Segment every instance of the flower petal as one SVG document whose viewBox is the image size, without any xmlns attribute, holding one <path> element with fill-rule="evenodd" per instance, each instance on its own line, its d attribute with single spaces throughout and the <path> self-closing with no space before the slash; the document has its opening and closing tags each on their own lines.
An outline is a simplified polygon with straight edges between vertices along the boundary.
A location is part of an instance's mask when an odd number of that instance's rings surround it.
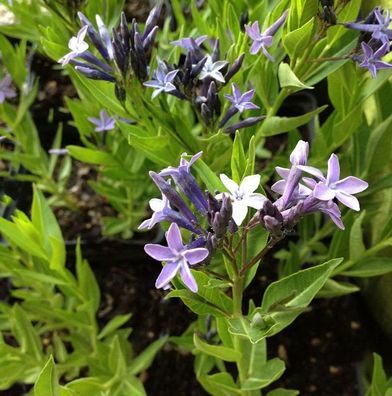
<svg viewBox="0 0 392 396">
<path fill-rule="evenodd" d="M 223 184 L 231 194 L 235 195 L 235 193 L 239 190 L 239 186 L 234 181 L 224 174 L 220 174 L 220 178 Z"/>
<path fill-rule="evenodd" d="M 165 288 L 175 276 L 178 271 L 180 267 L 180 262 L 173 262 L 165 265 L 161 271 L 157 279 L 156 278 L 155 287 L 158 288 Z"/>
<path fill-rule="evenodd" d="M 246 217 L 248 211 L 248 207 L 244 201 L 235 201 L 232 203 L 233 211 L 232 215 L 234 222 L 238 225 L 236 226 L 240 226 Z"/>
<path fill-rule="evenodd" d="M 307 166 L 297 165 L 297 168 L 318 178 L 319 180 L 324 181 L 326 180 L 323 174 L 320 170 L 316 168 L 311 166 Z"/>
<path fill-rule="evenodd" d="M 368 183 L 356 177 L 352 176 L 349 176 L 335 183 L 336 189 L 343 192 L 350 194 L 353 194 L 361 192 L 368 188 Z"/>
<path fill-rule="evenodd" d="M 286 181 L 284 180 L 279 180 L 271 186 L 271 190 L 281 195 L 283 194 L 286 185 Z"/>
<path fill-rule="evenodd" d="M 173 223 L 172 223 L 169 228 L 166 234 L 166 238 L 169 248 L 174 250 L 178 252 L 181 252 L 184 248 L 184 246 L 182 242 L 182 238 L 180 230 L 177 224 Z"/>
<path fill-rule="evenodd" d="M 328 185 L 332 183 L 336 183 L 339 179 L 340 175 L 340 169 L 339 160 L 336 154 L 332 154 L 329 159 L 328 162 L 327 183 Z"/>
<path fill-rule="evenodd" d="M 279 176 L 283 178 L 283 179 L 287 179 L 290 171 L 290 169 L 281 167 L 277 166 L 279 167 L 275 167 L 275 169 Z"/>
<path fill-rule="evenodd" d="M 144 248 L 145 252 L 150 256 L 156 260 L 159 261 L 163 261 L 172 260 L 174 257 L 172 250 L 168 247 L 157 244 L 146 244 Z"/>
<path fill-rule="evenodd" d="M 343 204 L 348 207 L 356 211 L 360 211 L 360 207 L 359 202 L 357 198 L 351 195 L 341 191 L 338 191 L 336 194 L 336 198 Z"/>
<path fill-rule="evenodd" d="M 260 183 L 261 176 L 259 175 L 253 175 L 249 176 L 246 176 L 242 181 L 239 187 L 240 191 L 246 194 L 250 194 L 254 192 L 258 187 Z"/>
<path fill-rule="evenodd" d="M 180 272 L 181 278 L 184 283 L 192 292 L 196 293 L 198 290 L 198 286 L 196 281 L 189 268 L 186 264 L 187 263 L 182 263 L 180 267 Z"/>
<path fill-rule="evenodd" d="M 321 182 L 317 183 L 313 191 L 314 196 L 318 199 L 324 201 L 328 201 L 332 199 L 336 196 L 336 192 L 328 187 L 325 183 Z"/>
<path fill-rule="evenodd" d="M 202 261 L 207 257 L 209 253 L 208 249 L 204 248 L 195 248 L 193 249 L 189 249 L 183 252 L 183 255 L 186 259 L 189 264 L 192 265 L 196 264 Z"/>
<path fill-rule="evenodd" d="M 262 209 L 266 199 L 262 194 L 254 193 L 245 198 L 244 197 L 244 201 L 248 207 L 251 207 L 257 210 Z"/>
</svg>

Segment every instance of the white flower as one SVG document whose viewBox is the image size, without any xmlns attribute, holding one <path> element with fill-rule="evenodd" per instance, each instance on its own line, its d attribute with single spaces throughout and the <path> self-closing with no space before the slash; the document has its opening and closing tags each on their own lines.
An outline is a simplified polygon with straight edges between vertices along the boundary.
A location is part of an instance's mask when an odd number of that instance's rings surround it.
<svg viewBox="0 0 392 396">
<path fill-rule="evenodd" d="M 76 37 L 72 37 L 68 42 L 68 46 L 71 51 L 71 52 L 67 54 L 57 62 L 62 63 L 62 67 L 69 63 L 72 59 L 85 52 L 89 47 L 89 46 L 84 40 L 87 33 L 88 28 L 87 24 L 86 26 L 82 27 L 78 33 Z"/>
<path fill-rule="evenodd" d="M 213 62 L 211 56 L 208 56 L 203 68 L 201 72 L 200 71 L 199 79 L 202 80 L 208 77 L 210 77 L 220 82 L 225 83 L 225 81 L 224 77 L 220 71 L 222 68 L 226 66 L 228 62 L 226 61 L 221 61 Z"/>
<path fill-rule="evenodd" d="M 232 201 L 233 213 L 232 218 L 239 227 L 247 215 L 248 207 L 250 207 L 258 210 L 262 208 L 266 198 L 261 194 L 254 192 L 258 187 L 260 183 L 260 175 L 246 176 L 239 185 L 225 175 L 225 174 L 221 174 L 220 179 L 229 192 L 231 194 L 228 194 Z M 223 193 L 216 195 L 216 199 L 222 199 Z"/>
</svg>

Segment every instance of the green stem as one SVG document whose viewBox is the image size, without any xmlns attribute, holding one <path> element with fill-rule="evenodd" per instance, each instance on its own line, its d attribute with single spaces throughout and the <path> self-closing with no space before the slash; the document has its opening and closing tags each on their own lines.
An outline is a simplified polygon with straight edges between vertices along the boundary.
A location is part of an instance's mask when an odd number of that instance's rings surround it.
<svg viewBox="0 0 392 396">
<path fill-rule="evenodd" d="M 236 316 L 242 316 L 242 305 L 243 293 L 244 281 L 244 277 L 240 275 L 240 276 L 237 275 L 234 277 L 232 289 L 233 299 L 233 315 Z"/>
</svg>

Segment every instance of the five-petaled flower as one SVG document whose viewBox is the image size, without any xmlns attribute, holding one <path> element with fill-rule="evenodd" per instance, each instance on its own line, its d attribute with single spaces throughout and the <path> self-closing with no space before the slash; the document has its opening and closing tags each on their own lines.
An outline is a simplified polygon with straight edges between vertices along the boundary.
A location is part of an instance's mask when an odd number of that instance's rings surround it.
<svg viewBox="0 0 392 396">
<path fill-rule="evenodd" d="M 319 169 L 309 166 L 298 166 L 298 168 L 314 176 L 321 181 L 314 185 L 313 192 L 314 197 L 322 201 L 329 201 L 335 198 L 348 207 L 356 211 L 360 211 L 360 206 L 357 198 L 352 195 L 363 191 L 368 187 L 368 183 L 354 176 L 349 176 L 339 181 L 340 173 L 339 158 L 333 153 L 328 160 L 328 168 L 327 177 L 325 178 L 323 174 Z"/>
<path fill-rule="evenodd" d="M 4 78 L 0 81 L 0 104 L 4 102 L 6 98 L 13 98 L 17 95 L 16 94 L 15 90 L 11 88 L 11 86 L 12 80 L 10 75 L 6 74 Z"/>
<path fill-rule="evenodd" d="M 227 61 L 219 61 L 213 62 L 212 57 L 208 56 L 206 61 L 199 75 L 199 79 L 202 80 L 208 77 L 220 82 L 225 83 L 225 81 L 224 77 L 220 71 L 221 69 L 225 67 L 228 63 Z"/>
<path fill-rule="evenodd" d="M 100 118 L 91 117 L 87 117 L 89 121 L 96 125 L 95 131 L 97 132 L 101 132 L 113 130 L 115 127 L 115 119 L 109 116 L 108 115 L 105 110 L 101 110 L 100 113 Z"/>
<path fill-rule="evenodd" d="M 266 48 L 272 45 L 273 41 L 273 37 L 277 30 L 282 26 L 286 19 L 288 14 L 288 9 L 282 15 L 282 16 L 263 32 L 260 32 L 259 22 L 257 21 L 250 25 L 245 26 L 246 33 L 253 41 L 250 51 L 252 55 L 256 54 L 261 50 L 267 58 L 273 61 L 274 59 L 269 53 Z"/>
<path fill-rule="evenodd" d="M 248 207 L 250 207 L 258 210 L 262 208 L 265 201 L 266 197 L 259 193 L 254 192 L 258 187 L 260 183 L 260 175 L 256 175 L 246 176 L 239 185 L 224 174 L 220 174 L 220 179 L 229 192 L 229 194 L 225 193 L 224 194 L 229 196 L 232 201 L 232 216 L 235 223 L 240 227 L 246 216 L 248 211 Z M 216 199 L 220 199 L 224 198 L 222 193 L 215 197 Z"/>
<path fill-rule="evenodd" d="M 155 259 L 166 263 L 156 281 L 155 286 L 158 288 L 167 288 L 172 280 L 179 271 L 182 280 L 187 287 L 195 294 L 198 290 L 198 286 L 196 281 L 190 270 L 189 265 L 193 265 L 201 262 L 207 258 L 209 251 L 205 248 L 189 248 L 183 244 L 179 227 L 173 222 L 166 233 L 166 238 L 168 246 L 164 246 L 156 244 L 147 244 L 144 249 L 146 253 Z"/>
<path fill-rule="evenodd" d="M 359 56 L 358 58 L 361 62 L 359 65 L 359 67 L 370 69 L 369 70 L 373 78 L 376 78 L 378 70 L 383 69 L 392 68 L 392 64 L 382 61 L 381 58 L 388 52 L 389 48 L 389 44 L 385 43 L 379 48 L 375 51 L 369 45 L 362 41 L 361 45 L 363 53 L 363 56 Z"/>
<path fill-rule="evenodd" d="M 179 70 L 173 70 L 169 72 L 167 67 L 163 61 L 158 60 L 158 66 L 156 70 L 154 75 L 154 79 L 149 81 L 144 82 L 143 85 L 149 87 L 154 88 L 152 95 L 152 100 L 162 92 L 170 93 L 176 90 L 176 88 L 173 81 L 177 74 Z"/>
<path fill-rule="evenodd" d="M 389 50 L 390 39 L 392 41 L 392 30 L 388 29 L 391 22 L 391 18 L 389 9 L 386 13 L 384 18 L 384 11 L 379 7 L 375 7 L 371 14 L 375 20 L 376 23 L 359 23 L 355 22 L 351 23 L 345 23 L 345 26 L 360 31 L 372 33 L 371 37 L 376 40 L 380 40 L 383 44 L 387 44 Z"/>
<path fill-rule="evenodd" d="M 68 64 L 71 60 L 77 57 L 88 50 L 89 46 L 84 40 L 87 33 L 88 27 L 89 26 L 83 26 L 78 33 L 76 37 L 72 37 L 68 42 L 68 46 L 71 51 L 71 52 L 62 57 L 58 62 L 62 64 L 62 66 L 64 66 Z"/>
<path fill-rule="evenodd" d="M 235 108 L 241 113 L 245 110 L 255 109 L 259 109 L 260 107 L 251 102 L 252 99 L 256 90 L 252 89 L 242 94 L 241 93 L 238 87 L 234 82 L 232 85 L 232 91 L 233 95 L 225 94 L 224 97 L 231 102 L 233 107 Z"/>
</svg>

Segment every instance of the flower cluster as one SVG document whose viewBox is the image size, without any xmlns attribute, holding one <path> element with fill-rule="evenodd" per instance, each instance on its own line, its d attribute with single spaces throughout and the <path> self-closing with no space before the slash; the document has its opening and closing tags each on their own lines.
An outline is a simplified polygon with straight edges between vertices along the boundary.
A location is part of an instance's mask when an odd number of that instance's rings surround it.
<svg viewBox="0 0 392 396">
<path fill-rule="evenodd" d="M 145 81 L 147 77 L 151 58 L 151 53 L 158 28 L 157 23 L 162 7 L 162 2 L 151 10 L 146 22 L 143 33 L 134 19 L 129 30 L 124 12 L 121 16 L 120 26 L 118 30 L 113 29 L 111 36 L 100 15 L 96 15 L 97 31 L 91 22 L 80 12 L 78 14 L 82 27 L 76 37 L 70 39 L 68 46 L 71 51 L 58 61 L 64 66 L 69 63 L 73 64 L 80 73 L 92 79 L 108 81 L 116 84 L 116 93 L 119 100 L 124 100 L 124 88 L 127 84 L 130 77 L 134 76 L 140 81 Z M 86 36 L 101 56 L 101 60 L 89 50 L 89 44 L 85 42 Z"/>
<path fill-rule="evenodd" d="M 292 230 L 301 217 L 316 212 L 326 213 L 340 229 L 344 229 L 339 208 L 335 200 L 356 211 L 359 211 L 359 201 L 352 195 L 365 190 L 369 186 L 366 182 L 353 176 L 340 179 L 340 169 L 338 157 L 333 153 L 328 162 L 328 169 L 326 177 L 319 169 L 307 165 L 309 150 L 309 144 L 304 141 L 299 141 L 290 156 L 291 168 L 276 167 L 276 171 L 282 179 L 276 182 L 271 189 L 281 196 L 273 202 L 260 193 L 256 192 L 260 184 L 260 175 L 245 176 L 239 185 L 222 173 L 220 179 L 227 190 L 214 195 L 201 189 L 197 181 L 191 173 L 191 167 L 201 156 L 201 152 L 195 155 L 188 161 L 183 157 L 178 168 L 170 167 L 163 169 L 160 173 L 150 172 L 150 175 L 162 194 L 162 199 L 152 199 L 149 204 L 153 212 L 152 217 L 141 224 L 140 229 L 150 229 L 158 223 L 165 221 L 171 223 L 166 236 L 168 247 L 149 243 L 144 250 L 156 260 L 167 262 L 157 280 L 156 288 L 169 288 L 173 278 L 179 272 L 184 283 L 191 291 L 197 292 L 197 284 L 188 266 L 202 263 L 207 264 L 215 252 L 223 247 L 229 236 L 261 225 L 268 230 L 272 238 L 279 240 Z M 180 232 L 180 227 L 189 231 L 191 236 L 187 244 L 183 243 Z M 250 207 L 257 210 L 254 216 L 244 225 Z M 304 172 L 313 177 L 303 177 Z"/>
<path fill-rule="evenodd" d="M 166 62 L 158 59 L 156 69 L 151 80 L 144 82 L 145 86 L 153 88 L 152 99 L 164 92 L 183 100 L 188 100 L 194 107 L 205 125 L 213 127 L 221 115 L 222 104 L 219 96 L 219 92 L 239 70 L 245 57 L 242 53 L 230 66 L 228 62 L 220 59 L 220 48 L 219 39 L 211 40 L 213 48 L 211 53 L 207 53 L 202 46 L 208 37 L 201 36 L 196 38 L 188 37 L 174 41 L 170 44 L 180 47 L 186 51 L 186 56 L 181 58 L 179 65 L 170 65 Z M 227 128 L 226 123 L 238 112 L 250 109 L 258 109 L 258 106 L 249 103 L 254 94 L 253 90 L 249 91 L 242 96 L 237 86 L 233 84 L 233 98 L 229 95 L 225 96 L 232 104 L 226 114 L 224 114 L 219 123 L 219 128 L 225 128 L 226 132 L 231 133 L 238 129 L 254 125 L 265 117 L 249 117 Z"/>
<path fill-rule="evenodd" d="M 358 63 L 360 68 L 367 68 L 374 79 L 377 75 L 377 71 L 383 69 L 392 68 L 392 65 L 382 60 L 383 57 L 390 52 L 390 42 L 392 39 L 392 29 L 388 29 L 391 22 L 390 11 L 385 11 L 380 7 L 375 7 L 362 23 L 354 22 L 346 23 L 345 26 L 352 29 L 358 30 L 362 33 L 359 38 L 360 49 L 352 57 L 353 60 Z"/>
</svg>

